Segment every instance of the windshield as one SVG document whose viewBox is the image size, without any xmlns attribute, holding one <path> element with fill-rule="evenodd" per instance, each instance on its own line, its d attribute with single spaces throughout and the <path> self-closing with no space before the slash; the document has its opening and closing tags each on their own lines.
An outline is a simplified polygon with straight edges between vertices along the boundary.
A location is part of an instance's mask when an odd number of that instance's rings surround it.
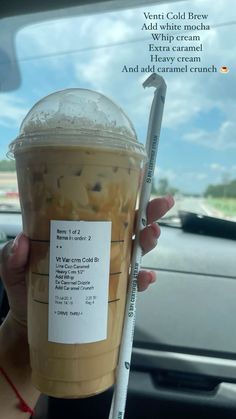
<svg viewBox="0 0 236 419">
<path fill-rule="evenodd" d="M 153 89 L 142 89 L 142 83 L 153 70 L 162 75 L 167 82 L 167 94 L 155 175 L 152 191 L 152 197 L 169 193 L 175 196 L 176 206 L 168 216 L 177 217 L 181 210 L 236 221 L 236 191 L 235 90 L 235 20 L 232 14 L 235 9 L 235 0 L 228 0 L 226 8 L 223 0 L 217 2 L 196 0 L 143 6 L 139 8 L 93 15 L 69 16 L 65 9 L 65 16 L 58 19 L 40 21 L 33 23 L 25 18 L 24 23 L 16 33 L 15 44 L 22 82 L 17 90 L 0 93 L 0 125 L 1 133 L 0 156 L 0 211 L 20 210 L 14 161 L 6 161 L 7 146 L 18 134 L 22 120 L 33 104 L 46 95 L 58 90 L 73 87 L 83 87 L 101 92 L 119 104 L 132 121 L 140 141 L 145 142 L 150 108 L 153 95 Z"/>
</svg>

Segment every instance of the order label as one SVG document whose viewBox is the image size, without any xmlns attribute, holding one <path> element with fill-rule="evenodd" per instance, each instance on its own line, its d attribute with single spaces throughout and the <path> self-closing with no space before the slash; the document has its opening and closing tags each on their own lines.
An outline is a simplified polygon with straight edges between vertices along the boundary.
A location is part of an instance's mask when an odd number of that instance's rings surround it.
<svg viewBox="0 0 236 419">
<path fill-rule="evenodd" d="M 87 343 L 99 341 L 106 339 L 107 334 L 108 301 L 109 285 L 111 230 L 111 221 L 71 221 L 51 220 L 50 243 L 49 286 L 49 310 L 48 341 L 62 343 Z"/>
</svg>

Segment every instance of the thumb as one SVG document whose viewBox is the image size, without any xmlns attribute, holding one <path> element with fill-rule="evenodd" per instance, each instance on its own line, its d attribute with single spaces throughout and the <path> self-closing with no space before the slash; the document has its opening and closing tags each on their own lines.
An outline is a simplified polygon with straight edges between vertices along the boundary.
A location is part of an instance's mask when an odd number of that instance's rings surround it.
<svg viewBox="0 0 236 419">
<path fill-rule="evenodd" d="M 7 243 L 2 250 L 1 255 L 1 275 L 7 294 L 12 318 L 19 324 L 26 326 L 27 322 L 27 294 L 25 278 L 26 268 L 29 252 L 29 239 L 22 233 L 20 233 L 13 242 Z"/>
<path fill-rule="evenodd" d="M 27 264 L 29 252 L 29 240 L 23 233 L 19 233 L 13 242 L 12 241 L 6 244 L 2 250 L 1 258 L 2 260 L 1 274 L 6 287 L 7 288 L 20 282 L 24 280 L 25 274 L 25 269 Z"/>
</svg>

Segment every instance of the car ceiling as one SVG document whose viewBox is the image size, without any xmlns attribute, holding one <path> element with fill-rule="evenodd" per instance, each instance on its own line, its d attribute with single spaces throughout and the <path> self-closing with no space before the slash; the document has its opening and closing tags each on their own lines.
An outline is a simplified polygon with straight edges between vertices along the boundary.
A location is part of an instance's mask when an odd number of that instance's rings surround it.
<svg viewBox="0 0 236 419">
<path fill-rule="evenodd" d="M 53 10 L 57 10 L 62 9 L 80 6 L 94 5 L 92 12 L 113 10 L 122 9 L 133 7 L 145 6 L 154 4 L 163 3 L 170 3 L 175 2 L 181 0 L 112 0 L 45 0 L 36 1 L 28 0 L 22 1 L 16 0 L 2 0 L 0 7 L 0 18 L 8 17 L 12 16 L 29 14 Z"/>
<path fill-rule="evenodd" d="M 43 21 L 53 19 L 58 19 L 71 16 L 80 15 L 87 15 L 91 14 L 109 12 L 143 6 L 147 7 L 148 5 L 178 2 L 179 0 L 88 0 L 42 0 L 38 1 L 26 0 L 22 1 L 16 0 L 0 0 L 0 18 L 1 22 L 0 27 L 0 94 L 2 93 L 16 90 L 21 85 L 21 74 L 16 54 L 15 39 L 16 34 L 21 27 Z"/>
</svg>

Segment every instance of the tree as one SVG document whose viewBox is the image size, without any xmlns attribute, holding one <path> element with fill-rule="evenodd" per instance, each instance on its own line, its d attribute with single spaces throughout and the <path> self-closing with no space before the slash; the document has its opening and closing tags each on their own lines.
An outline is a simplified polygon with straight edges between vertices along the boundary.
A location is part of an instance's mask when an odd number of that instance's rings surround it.
<svg viewBox="0 0 236 419">
<path fill-rule="evenodd" d="M 236 179 L 231 181 L 230 182 L 218 184 L 213 185 L 209 185 L 206 190 L 204 194 L 205 197 L 211 196 L 213 197 L 217 197 L 236 198 Z"/>
<path fill-rule="evenodd" d="M 6 160 L 0 160 L 0 172 L 13 171 L 17 170 L 16 169 L 15 164 L 15 160 L 8 160 L 4 159 Z"/>
<path fill-rule="evenodd" d="M 159 196 L 165 195 L 169 193 L 173 195 L 179 190 L 169 185 L 169 182 L 167 178 L 160 178 L 157 184 L 157 186 L 156 187 L 153 181 L 152 188 L 152 194 L 155 195 L 161 195 Z"/>
<path fill-rule="evenodd" d="M 160 195 L 166 195 L 168 191 L 169 187 L 169 183 L 167 178 L 161 178 L 160 180 L 159 178 L 158 186 L 159 184 L 158 189 Z"/>
</svg>

